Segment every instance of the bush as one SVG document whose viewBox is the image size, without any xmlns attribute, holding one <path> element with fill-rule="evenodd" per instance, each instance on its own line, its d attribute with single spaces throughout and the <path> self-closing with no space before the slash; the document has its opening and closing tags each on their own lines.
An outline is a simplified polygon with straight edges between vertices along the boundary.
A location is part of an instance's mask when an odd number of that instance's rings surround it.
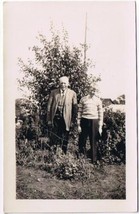
<svg viewBox="0 0 139 214">
<path fill-rule="evenodd" d="M 121 162 L 125 163 L 125 113 L 119 112 L 121 111 L 114 112 L 111 110 L 105 110 L 104 115 L 104 123 L 102 137 L 101 148 L 101 152 L 104 161 L 110 163 L 114 163 L 116 162 L 121 163 Z"/>
<path fill-rule="evenodd" d="M 35 140 L 38 137 L 39 133 L 39 123 L 38 112 L 38 108 L 34 103 L 27 99 L 23 98 L 18 98 L 15 103 L 16 109 L 16 138 L 21 139 Z"/>
</svg>

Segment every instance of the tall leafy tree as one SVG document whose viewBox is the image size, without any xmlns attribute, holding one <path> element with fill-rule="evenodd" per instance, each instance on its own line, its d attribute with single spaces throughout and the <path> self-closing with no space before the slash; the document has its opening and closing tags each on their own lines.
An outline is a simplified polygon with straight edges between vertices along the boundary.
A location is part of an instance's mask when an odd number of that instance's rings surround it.
<svg viewBox="0 0 139 214">
<path fill-rule="evenodd" d="M 89 59 L 86 60 L 86 63 L 84 63 L 83 58 L 83 51 L 84 45 L 81 45 L 80 48 L 74 46 L 71 48 L 68 43 L 68 34 L 64 30 L 63 37 L 64 38 L 60 38 L 59 34 L 54 32 L 52 28 L 51 30 L 52 36 L 50 40 L 47 39 L 45 35 L 39 34 L 38 38 L 41 45 L 36 45 L 30 49 L 34 54 L 34 60 L 28 60 L 28 63 L 24 63 L 22 59 L 19 59 L 19 65 L 20 69 L 24 74 L 22 78 L 18 79 L 20 89 L 21 88 L 27 87 L 31 94 L 31 98 L 37 103 L 39 110 L 40 121 L 42 126 L 47 122 L 45 121 L 47 110 L 47 104 L 49 96 L 51 90 L 58 87 L 58 83 L 59 77 L 65 75 L 69 77 L 70 84 L 70 88 L 74 90 L 77 94 L 78 102 L 81 97 L 87 93 L 90 83 L 99 81 L 101 79 L 94 76 L 88 76 L 87 71 L 91 64 L 91 60 Z"/>
</svg>

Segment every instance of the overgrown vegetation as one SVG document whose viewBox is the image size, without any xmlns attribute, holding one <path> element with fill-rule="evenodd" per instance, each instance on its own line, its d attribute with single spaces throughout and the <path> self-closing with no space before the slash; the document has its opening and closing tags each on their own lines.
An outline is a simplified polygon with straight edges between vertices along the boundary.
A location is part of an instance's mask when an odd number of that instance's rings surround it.
<svg viewBox="0 0 139 214">
<path fill-rule="evenodd" d="M 118 144 L 116 140 L 117 135 L 114 140 L 112 144 L 112 138 L 109 140 L 100 142 L 101 153 L 102 157 L 98 165 L 93 165 L 90 160 L 89 153 L 89 145 L 88 148 L 88 152 L 87 156 L 79 156 L 78 151 L 78 143 L 77 138 L 70 139 L 67 155 L 63 154 L 60 147 L 57 148 L 57 152 L 55 152 L 54 147 L 49 145 L 49 141 L 47 137 L 36 140 L 29 140 L 25 142 L 25 140 L 17 138 L 16 161 L 17 159 L 17 198 L 20 199 L 126 199 L 125 186 L 125 159 L 123 159 L 124 154 L 125 150 L 118 150 Z"/>
<path fill-rule="evenodd" d="M 45 170 L 55 176 L 59 178 L 69 179 L 72 178 L 78 179 L 82 178 L 89 177 L 89 174 L 92 170 L 93 166 L 88 164 L 90 162 L 89 151 L 89 145 L 88 148 L 88 152 L 86 156 L 79 157 L 78 148 L 78 134 L 76 131 L 71 135 L 75 137 L 73 138 L 71 137 L 68 150 L 68 154 L 66 155 L 63 154 L 59 145 L 56 152 L 53 146 L 49 140 L 48 136 L 42 138 L 37 136 L 37 132 L 34 125 L 34 129 L 32 129 L 32 123 L 30 126 L 26 127 L 23 125 L 21 129 L 17 129 L 17 164 L 19 165 L 30 166 L 40 168 Z M 99 163 L 105 165 L 106 163 L 113 164 L 118 164 L 125 163 L 125 114 L 120 112 L 113 112 L 110 110 L 105 112 L 104 117 L 104 125 L 103 129 L 102 138 L 99 144 L 99 151 L 101 158 Z M 26 129 L 26 133 L 30 133 L 30 138 L 28 139 L 24 134 Z"/>
<path fill-rule="evenodd" d="M 125 113 L 123 112 L 118 111 L 114 112 L 111 110 L 109 110 L 105 109 L 104 116 L 104 123 L 102 136 L 101 147 L 101 153 L 103 158 L 105 162 L 112 163 L 124 163 L 126 162 L 125 157 L 126 146 L 125 141 Z"/>
</svg>

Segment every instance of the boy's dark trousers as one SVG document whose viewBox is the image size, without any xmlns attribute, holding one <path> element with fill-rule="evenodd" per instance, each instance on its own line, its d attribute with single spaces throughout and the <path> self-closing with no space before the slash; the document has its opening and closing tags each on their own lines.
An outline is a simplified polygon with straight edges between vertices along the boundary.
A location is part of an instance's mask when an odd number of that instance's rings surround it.
<svg viewBox="0 0 139 214">
<path fill-rule="evenodd" d="M 89 138 L 91 150 L 91 157 L 92 163 L 95 163 L 98 159 L 98 142 L 100 138 L 99 129 L 98 119 L 90 119 L 82 118 L 81 121 L 81 132 L 79 136 L 79 152 L 83 154 L 86 154 L 86 143 L 88 136 Z"/>
</svg>

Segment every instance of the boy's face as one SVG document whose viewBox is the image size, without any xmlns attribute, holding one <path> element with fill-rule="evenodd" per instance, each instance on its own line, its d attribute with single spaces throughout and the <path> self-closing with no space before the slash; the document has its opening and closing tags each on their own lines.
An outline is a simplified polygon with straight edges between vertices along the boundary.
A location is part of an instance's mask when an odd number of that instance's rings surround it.
<svg viewBox="0 0 139 214">
<path fill-rule="evenodd" d="M 96 93 L 96 89 L 94 88 L 90 88 L 89 91 L 90 96 L 94 96 Z"/>
</svg>

